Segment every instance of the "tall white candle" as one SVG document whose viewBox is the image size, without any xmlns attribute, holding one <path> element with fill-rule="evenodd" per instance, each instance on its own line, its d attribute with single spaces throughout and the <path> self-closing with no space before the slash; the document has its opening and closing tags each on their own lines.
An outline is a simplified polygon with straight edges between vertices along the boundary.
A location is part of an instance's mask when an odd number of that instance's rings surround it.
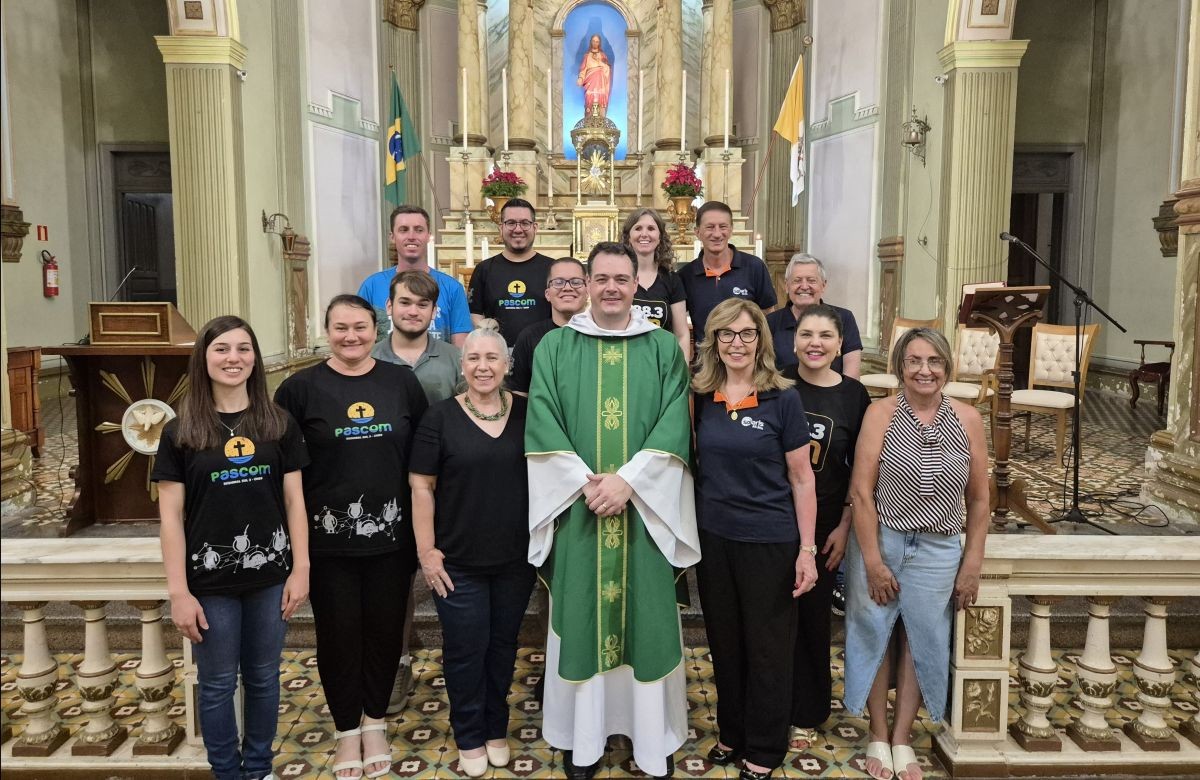
<svg viewBox="0 0 1200 780">
<path fill-rule="evenodd" d="M 436 245 L 435 240 L 431 240 L 428 245 L 427 254 L 427 264 L 430 269 L 436 270 L 437 268 Z"/>
<path fill-rule="evenodd" d="M 473 222 L 467 221 L 465 231 L 465 253 L 466 267 L 470 268 L 474 266 L 474 235 Z"/>
<path fill-rule="evenodd" d="M 725 72 L 724 117 L 724 150 L 729 150 L 730 128 L 730 111 L 731 107 L 730 100 L 730 70 L 726 68 Z"/>
<path fill-rule="evenodd" d="M 503 128 L 503 148 L 505 152 L 509 151 L 509 129 L 508 106 L 508 95 L 507 68 L 502 68 L 502 106 Z"/>
<path fill-rule="evenodd" d="M 548 153 L 547 158 L 547 184 L 548 190 L 549 206 L 553 209 L 553 198 L 554 194 L 553 183 L 553 169 L 551 156 Z"/>
<path fill-rule="evenodd" d="M 697 238 L 693 243 L 693 255 L 699 256 L 701 252 L 702 246 L 700 241 Z"/>
<path fill-rule="evenodd" d="M 680 152 L 686 151 L 686 114 L 687 108 L 686 101 L 687 87 L 686 89 L 687 79 L 687 73 L 685 69 L 682 74 L 681 87 L 681 110 L 680 139 Z"/>
<path fill-rule="evenodd" d="M 486 236 L 481 239 L 481 259 L 485 259 L 490 256 L 489 243 L 488 239 Z"/>
<path fill-rule="evenodd" d="M 547 118 L 546 119 L 547 128 L 546 147 L 547 154 L 551 154 L 554 148 L 553 139 L 553 115 L 552 92 L 552 70 L 547 67 L 546 94 L 546 102 L 545 100 Z"/>
<path fill-rule="evenodd" d="M 467 137 L 468 133 L 467 122 L 468 101 L 467 86 L 467 71 L 465 67 L 462 70 L 462 104 L 460 122 L 460 129 L 462 136 L 462 146 L 464 153 L 468 145 L 468 141 Z"/>
<path fill-rule="evenodd" d="M 639 70 L 638 83 L 638 123 L 637 146 L 637 152 L 641 154 L 643 147 L 644 113 L 644 91 L 643 87 L 644 77 L 644 70 Z"/>
<path fill-rule="evenodd" d="M 764 249 L 762 234 L 756 234 L 754 246 L 755 250 L 754 255 L 762 259 L 763 255 L 763 247 Z"/>
</svg>

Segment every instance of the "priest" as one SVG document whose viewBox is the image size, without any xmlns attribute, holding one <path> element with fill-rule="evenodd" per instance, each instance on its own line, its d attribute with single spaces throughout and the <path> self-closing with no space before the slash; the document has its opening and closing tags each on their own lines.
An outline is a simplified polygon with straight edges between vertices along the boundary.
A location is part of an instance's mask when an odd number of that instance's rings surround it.
<svg viewBox="0 0 1200 780">
<path fill-rule="evenodd" d="M 530 486 L 530 562 L 538 566 L 551 594 L 542 730 L 548 743 L 564 752 L 564 771 L 571 780 L 593 778 L 610 734 L 624 734 L 632 740 L 634 761 L 652 776 L 670 776 L 673 756 L 687 735 L 686 682 L 679 614 L 676 601 L 676 578 L 700 557 L 689 462 L 689 373 L 678 341 L 631 307 L 637 286 L 636 258 L 630 249 L 616 242 L 599 242 L 588 256 L 590 310 L 575 315 L 566 325 L 546 335 L 535 353 L 525 438 Z"/>
</svg>

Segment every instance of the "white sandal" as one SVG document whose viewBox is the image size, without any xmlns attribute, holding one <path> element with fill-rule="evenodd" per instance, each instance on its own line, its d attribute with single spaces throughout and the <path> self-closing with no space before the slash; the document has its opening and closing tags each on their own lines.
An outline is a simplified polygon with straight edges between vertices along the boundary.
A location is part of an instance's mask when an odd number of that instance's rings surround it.
<svg viewBox="0 0 1200 780">
<path fill-rule="evenodd" d="M 893 765 L 894 777 L 898 780 L 901 772 L 906 772 L 906 779 L 910 770 L 907 768 L 911 765 L 917 765 L 919 770 L 923 771 L 920 767 L 920 763 L 911 745 L 897 744 L 891 747 L 892 761 Z"/>
<path fill-rule="evenodd" d="M 391 772 L 392 764 L 393 759 L 389 748 L 389 753 L 363 757 L 362 763 L 366 778 L 376 778 L 385 776 Z M 360 727 L 361 732 L 376 731 L 387 732 L 387 722 L 376 723 L 365 724 Z M 365 767 L 373 764 L 386 762 L 387 766 L 383 769 L 375 772 L 365 772 Z"/>
<path fill-rule="evenodd" d="M 358 770 L 358 774 L 346 776 L 341 776 L 339 780 L 354 780 L 363 776 L 363 770 L 364 766 L 361 760 L 355 759 L 336 763 L 330 768 L 335 778 L 339 777 L 336 773 L 346 770 Z M 335 731 L 335 740 L 339 741 L 346 737 L 361 736 L 361 728 L 356 728 L 345 731 Z"/>
<path fill-rule="evenodd" d="M 885 741 L 875 741 L 868 744 L 866 752 L 866 758 L 869 759 L 873 758 L 878 760 L 882 765 L 881 769 L 889 774 L 887 778 L 877 778 L 868 771 L 868 775 L 879 780 L 894 780 L 895 776 L 893 765 L 892 749 L 889 743 Z"/>
</svg>

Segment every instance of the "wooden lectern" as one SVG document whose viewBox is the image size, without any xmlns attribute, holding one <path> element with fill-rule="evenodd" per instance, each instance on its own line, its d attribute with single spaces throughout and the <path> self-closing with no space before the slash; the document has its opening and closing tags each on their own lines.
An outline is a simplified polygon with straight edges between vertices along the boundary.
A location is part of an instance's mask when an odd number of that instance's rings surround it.
<svg viewBox="0 0 1200 780">
<path fill-rule="evenodd" d="M 76 489 L 58 534 L 65 537 L 95 522 L 144 522 L 157 520 L 157 489 L 149 480 L 162 429 L 174 416 L 187 387 L 187 366 L 196 334 L 171 303 L 103 303 L 90 303 L 91 344 L 43 347 L 43 354 L 62 356 L 67 364 L 76 406 L 79 461 L 71 473 Z"/>
<path fill-rule="evenodd" d="M 1008 514 L 1011 509 L 1044 532 L 1052 535 L 1057 532 L 1028 506 L 1024 493 L 1024 479 L 1010 479 L 1009 458 L 1011 450 L 1011 400 L 1014 376 L 1012 370 L 1013 336 L 1019 328 L 1031 325 L 1041 317 L 1051 288 L 1046 286 L 976 288 L 972 291 L 970 300 L 964 300 L 962 313 L 970 324 L 985 324 L 999 335 L 999 353 L 997 363 L 998 386 L 993 407 L 996 420 L 993 445 L 995 456 L 995 466 L 991 483 L 992 524 L 994 530 L 1003 531 L 1009 528 Z"/>
</svg>

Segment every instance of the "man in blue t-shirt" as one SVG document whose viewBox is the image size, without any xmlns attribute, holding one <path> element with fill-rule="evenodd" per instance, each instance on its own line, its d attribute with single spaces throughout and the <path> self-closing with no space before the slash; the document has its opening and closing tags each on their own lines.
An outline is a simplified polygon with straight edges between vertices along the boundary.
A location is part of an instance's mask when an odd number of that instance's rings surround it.
<svg viewBox="0 0 1200 780">
<path fill-rule="evenodd" d="M 461 283 L 453 277 L 428 266 L 427 257 L 428 246 L 432 239 L 429 216 L 422 207 L 402 205 L 394 209 L 391 215 L 391 240 L 397 252 L 397 266 L 370 275 L 360 286 L 357 294 L 368 301 L 376 310 L 379 327 L 376 340 L 382 340 L 390 331 L 391 321 L 386 312 L 391 280 L 396 273 L 407 270 L 427 271 L 436 281 L 439 289 L 438 301 L 428 333 L 431 338 L 450 342 L 457 347 L 461 347 L 472 328 L 472 324 L 465 291 Z"/>
</svg>

